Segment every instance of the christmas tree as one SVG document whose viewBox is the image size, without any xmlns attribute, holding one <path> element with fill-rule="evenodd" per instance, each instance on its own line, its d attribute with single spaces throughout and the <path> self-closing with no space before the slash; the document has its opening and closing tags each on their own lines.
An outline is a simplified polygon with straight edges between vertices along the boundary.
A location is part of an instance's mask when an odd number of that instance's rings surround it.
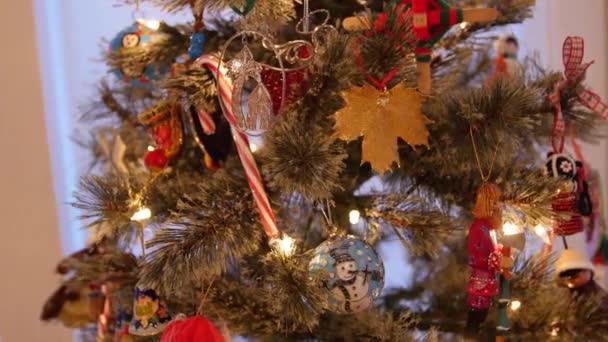
<svg viewBox="0 0 608 342">
<path fill-rule="evenodd" d="M 124 2 L 136 9 L 143 5 L 192 14 L 192 21 L 174 27 L 153 18 L 139 18 L 112 38 L 104 55 L 110 75 L 100 82 L 98 101 L 81 115 L 91 131 L 78 133 L 78 141 L 95 156 L 90 174 L 84 176 L 72 204 L 81 210 L 82 224 L 92 232 L 90 246 L 58 263 L 64 281 L 43 307 L 43 320 L 57 319 L 99 341 L 222 341 L 237 337 L 273 341 L 382 341 L 487 340 L 539 341 L 602 340 L 608 336 L 607 296 L 597 288 L 592 295 L 574 295 L 563 285 L 590 270 L 585 260 L 555 263 L 560 256 L 545 249 L 531 256 L 522 252 L 524 243 L 544 235 L 564 236 L 582 231 L 593 205 L 585 175 L 585 165 L 564 153 L 564 144 L 596 140 L 607 110 L 599 98 L 583 84 L 586 69 L 581 38 L 569 37 L 563 46 L 567 69 L 548 71 L 531 58 L 517 60 L 517 38 L 496 35 L 495 29 L 531 18 L 533 1 L 469 0 L 314 1 L 276 0 L 144 0 Z M 400 241 L 415 272 L 408 287 L 384 288 L 385 274 L 403 272 L 385 266 L 376 250 L 381 242 Z"/>
</svg>

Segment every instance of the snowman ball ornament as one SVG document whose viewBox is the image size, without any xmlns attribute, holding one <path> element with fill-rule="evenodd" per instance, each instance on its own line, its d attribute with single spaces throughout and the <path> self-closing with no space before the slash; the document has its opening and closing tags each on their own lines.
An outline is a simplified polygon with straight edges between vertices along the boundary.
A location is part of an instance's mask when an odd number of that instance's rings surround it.
<svg viewBox="0 0 608 342">
<path fill-rule="evenodd" d="M 110 43 L 110 52 L 116 54 L 139 51 L 144 51 L 160 41 L 168 38 L 168 35 L 159 29 L 163 24 L 157 21 L 140 19 L 135 21 L 135 23 L 119 32 Z M 169 66 L 156 63 L 129 61 L 129 63 L 124 63 L 118 68 L 112 71 L 119 79 L 136 87 L 149 88 L 153 86 L 152 82 L 162 80 L 169 70 Z"/>
<path fill-rule="evenodd" d="M 312 259 L 309 264 L 309 269 L 312 279 L 325 289 L 330 311 L 341 314 L 349 314 L 363 311 L 372 307 L 376 298 L 379 296 L 384 285 L 384 268 L 382 260 L 375 250 L 363 240 L 351 235 L 339 235 L 331 237 L 316 248 Z"/>
</svg>

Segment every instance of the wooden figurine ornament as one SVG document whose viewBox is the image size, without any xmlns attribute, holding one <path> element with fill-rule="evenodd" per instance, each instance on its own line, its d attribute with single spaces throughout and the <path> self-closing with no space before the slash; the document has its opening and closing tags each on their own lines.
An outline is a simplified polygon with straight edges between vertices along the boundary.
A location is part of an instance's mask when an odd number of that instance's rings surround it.
<svg viewBox="0 0 608 342">
<path fill-rule="evenodd" d="M 397 6 L 404 6 L 412 12 L 413 28 L 416 38 L 416 54 L 418 70 L 418 91 L 428 95 L 431 91 L 431 72 L 430 65 L 432 48 L 435 43 L 440 40 L 443 36 L 452 26 L 464 22 L 479 23 L 492 22 L 498 17 L 498 10 L 491 8 L 460 8 L 452 7 L 443 0 L 402 0 Z M 344 19 L 343 26 L 348 31 L 368 30 L 372 28 L 372 24 L 369 18 L 363 17 L 352 17 Z"/>
</svg>

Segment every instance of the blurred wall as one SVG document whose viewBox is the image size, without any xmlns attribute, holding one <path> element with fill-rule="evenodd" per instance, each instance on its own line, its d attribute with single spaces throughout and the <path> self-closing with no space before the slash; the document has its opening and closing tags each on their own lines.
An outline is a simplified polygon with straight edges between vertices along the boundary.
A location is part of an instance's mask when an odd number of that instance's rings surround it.
<svg viewBox="0 0 608 342">
<path fill-rule="evenodd" d="M 0 30 L 3 34 L 3 48 L 0 58 L 0 143 L 2 154 L 0 173 L 0 212 L 1 222 L 0 256 L 0 342 L 71 341 L 71 333 L 57 324 L 44 324 L 38 321 L 42 303 L 59 282 L 53 272 L 56 262 L 61 256 L 61 249 L 58 225 L 57 205 L 54 196 L 45 118 L 32 3 L 28 1 L 0 1 Z"/>
</svg>

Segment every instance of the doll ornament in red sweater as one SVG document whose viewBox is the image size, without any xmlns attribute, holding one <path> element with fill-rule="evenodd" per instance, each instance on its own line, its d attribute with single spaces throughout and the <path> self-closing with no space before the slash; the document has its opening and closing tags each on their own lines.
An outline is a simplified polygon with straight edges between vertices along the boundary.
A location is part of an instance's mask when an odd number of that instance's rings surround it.
<svg viewBox="0 0 608 342">
<path fill-rule="evenodd" d="M 468 263 L 471 269 L 471 273 L 467 287 L 468 298 L 467 303 L 468 307 L 467 332 L 475 334 L 486 317 L 493 298 L 498 295 L 499 290 L 498 286 L 497 275 L 501 270 L 503 263 L 503 257 L 500 251 L 500 247 L 495 243 L 495 230 L 501 228 L 502 222 L 502 211 L 500 207 L 500 191 L 496 185 L 489 183 L 483 183 L 477 193 L 476 204 L 472 211 L 475 218 L 469 229 L 468 244 L 468 250 L 469 254 Z"/>
</svg>

